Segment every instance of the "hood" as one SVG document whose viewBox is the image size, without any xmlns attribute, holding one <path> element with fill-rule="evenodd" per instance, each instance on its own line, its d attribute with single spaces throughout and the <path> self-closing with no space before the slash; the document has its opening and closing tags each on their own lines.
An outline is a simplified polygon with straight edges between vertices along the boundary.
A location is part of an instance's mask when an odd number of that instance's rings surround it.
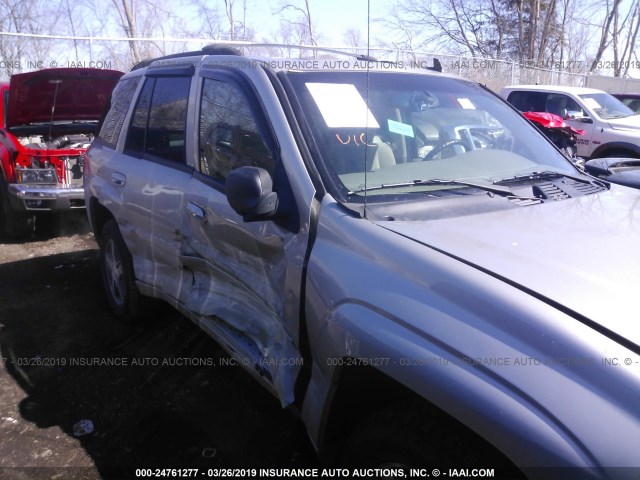
<svg viewBox="0 0 640 480">
<path fill-rule="evenodd" d="M 631 130 L 636 132 L 640 131 L 640 115 L 636 114 L 628 117 L 617 119 L 612 119 L 606 120 L 610 127 L 615 130 Z"/>
<path fill-rule="evenodd" d="M 640 309 L 637 299 L 640 294 L 640 255 L 637 250 L 640 243 L 640 191 L 612 185 L 611 190 L 595 195 L 591 195 L 549 203 L 475 215 L 420 222 L 376 222 L 381 226 L 416 241 L 443 251 L 537 293 L 568 308 L 640 346 Z"/>
<path fill-rule="evenodd" d="M 118 71 L 86 68 L 58 68 L 13 75 L 10 82 L 6 116 L 6 127 L 11 127 L 36 123 L 47 123 L 52 121 L 99 121 L 110 100 L 112 90 L 123 73 Z"/>
</svg>

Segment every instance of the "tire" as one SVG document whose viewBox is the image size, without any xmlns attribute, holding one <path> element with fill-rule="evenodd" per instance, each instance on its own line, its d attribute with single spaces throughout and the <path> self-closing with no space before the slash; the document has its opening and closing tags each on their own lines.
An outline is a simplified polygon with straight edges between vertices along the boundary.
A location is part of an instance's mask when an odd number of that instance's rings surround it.
<svg viewBox="0 0 640 480">
<path fill-rule="evenodd" d="M 0 230 L 7 237 L 11 239 L 21 239 L 27 237 L 34 232 L 35 226 L 35 215 L 27 212 L 15 211 L 11 206 L 7 185 L 3 179 L 0 179 Z"/>
<path fill-rule="evenodd" d="M 138 320 L 141 315 L 141 296 L 135 283 L 135 277 L 132 259 L 115 220 L 107 220 L 102 229 L 99 244 L 100 248 L 99 263 L 105 293 L 110 308 L 116 317 L 125 322 L 132 322 Z"/>
<path fill-rule="evenodd" d="M 404 468 L 437 468 L 446 465 L 456 465 L 462 467 L 472 467 L 491 456 L 491 449 L 473 434 L 457 424 L 437 416 L 427 408 L 423 408 L 418 404 L 411 403 L 397 405 L 372 415 L 357 428 L 347 441 L 342 464 L 353 467 Z"/>
</svg>

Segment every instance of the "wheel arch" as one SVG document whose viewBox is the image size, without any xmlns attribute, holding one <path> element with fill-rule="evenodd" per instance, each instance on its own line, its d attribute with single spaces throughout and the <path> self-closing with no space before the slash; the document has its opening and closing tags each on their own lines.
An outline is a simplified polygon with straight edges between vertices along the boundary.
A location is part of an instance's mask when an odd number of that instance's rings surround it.
<svg viewBox="0 0 640 480">
<path fill-rule="evenodd" d="M 314 446 L 328 462 L 334 462 L 356 427 L 379 411 L 408 402 L 419 405 L 419 409 L 468 438 L 474 438 L 496 456 L 521 465 L 592 466 L 599 464 L 590 449 L 577 438 L 563 420 L 498 373 L 464 361 L 461 352 L 440 342 L 417 338 L 415 330 L 398 331 L 398 323 L 362 305 L 344 303 L 330 314 L 324 328 L 312 329 L 312 337 L 317 339 L 311 378 L 302 409 L 302 416 Z M 457 338 L 467 337 L 459 328 L 455 328 Z M 332 347 L 343 346 L 339 353 Z M 384 342 L 382 351 L 379 342 Z"/>
<path fill-rule="evenodd" d="M 620 155 L 625 157 L 630 156 L 633 158 L 640 158 L 640 146 L 627 142 L 608 142 L 596 148 L 590 158 L 595 158 L 608 157 Z"/>
<path fill-rule="evenodd" d="M 331 397 L 327 416 L 322 429 L 320 456 L 329 463 L 340 462 L 340 455 L 351 435 L 364 423 L 382 412 L 398 408 L 411 408 L 424 414 L 451 431 L 454 431 L 473 441 L 475 445 L 493 464 L 515 468 L 514 464 L 497 448 L 451 415 L 380 370 L 370 365 L 343 365 L 337 373 L 337 383 Z"/>
<path fill-rule="evenodd" d="M 91 197 L 88 206 L 88 215 L 90 223 L 96 239 L 99 240 L 101 235 L 102 230 L 106 222 L 111 219 L 115 220 L 114 216 L 108 208 L 101 204 L 96 197 Z"/>
</svg>

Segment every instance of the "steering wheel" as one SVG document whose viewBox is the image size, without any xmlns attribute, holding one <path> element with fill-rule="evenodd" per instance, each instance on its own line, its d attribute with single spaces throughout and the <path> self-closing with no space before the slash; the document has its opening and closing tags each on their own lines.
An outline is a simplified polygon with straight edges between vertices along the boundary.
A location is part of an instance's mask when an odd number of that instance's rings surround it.
<svg viewBox="0 0 640 480">
<path fill-rule="evenodd" d="M 476 149 L 492 148 L 495 142 L 495 140 L 489 135 L 484 133 L 478 132 L 473 132 L 471 135 L 473 143 Z"/>
<path fill-rule="evenodd" d="M 445 149 L 451 146 L 456 145 L 462 145 L 465 149 L 468 149 L 468 144 L 464 140 L 458 139 L 451 139 L 435 146 L 432 150 L 427 153 L 423 159 L 425 161 L 431 160 L 439 153 Z"/>
</svg>

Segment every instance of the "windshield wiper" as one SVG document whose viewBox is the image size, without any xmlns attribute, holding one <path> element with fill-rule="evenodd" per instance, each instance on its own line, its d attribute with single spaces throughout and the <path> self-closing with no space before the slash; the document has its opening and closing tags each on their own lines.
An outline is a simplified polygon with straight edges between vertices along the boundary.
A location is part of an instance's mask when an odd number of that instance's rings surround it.
<svg viewBox="0 0 640 480">
<path fill-rule="evenodd" d="M 542 171 L 537 171 L 525 174 L 517 175 L 509 177 L 493 182 L 493 186 L 502 182 L 529 180 L 543 180 L 553 178 L 563 177 L 570 178 L 579 182 L 589 184 L 594 180 L 589 177 L 576 175 L 568 173 L 549 170 Z"/>
<path fill-rule="evenodd" d="M 470 187 L 479 189 L 502 196 L 515 196 L 508 187 L 470 182 L 459 180 L 449 179 L 430 179 L 426 180 L 414 180 L 412 181 L 378 185 L 363 187 L 359 189 L 347 192 L 351 195 L 358 193 L 378 190 L 398 188 L 418 186 L 443 185 L 456 185 Z"/>
<path fill-rule="evenodd" d="M 627 118 L 634 115 L 633 113 L 631 114 L 614 114 L 609 116 L 603 117 L 605 120 L 614 119 Z"/>
</svg>

